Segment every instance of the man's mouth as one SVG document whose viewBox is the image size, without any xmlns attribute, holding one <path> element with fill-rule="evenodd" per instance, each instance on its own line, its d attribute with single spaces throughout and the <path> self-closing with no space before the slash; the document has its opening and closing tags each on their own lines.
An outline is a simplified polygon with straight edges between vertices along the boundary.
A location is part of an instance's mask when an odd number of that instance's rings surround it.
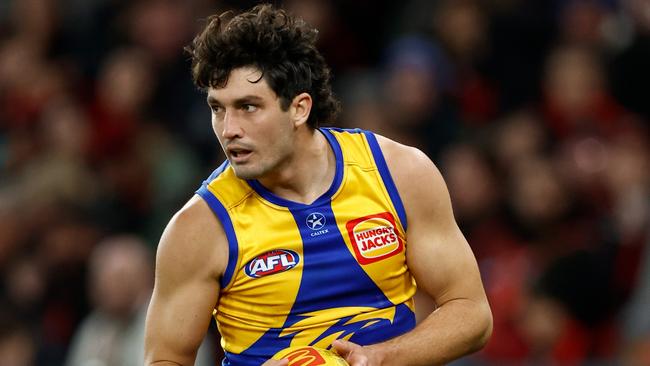
<svg viewBox="0 0 650 366">
<path fill-rule="evenodd" d="M 234 148 L 228 150 L 231 158 L 233 160 L 236 162 L 241 162 L 248 158 L 252 152 L 251 150 L 240 148 Z"/>
</svg>

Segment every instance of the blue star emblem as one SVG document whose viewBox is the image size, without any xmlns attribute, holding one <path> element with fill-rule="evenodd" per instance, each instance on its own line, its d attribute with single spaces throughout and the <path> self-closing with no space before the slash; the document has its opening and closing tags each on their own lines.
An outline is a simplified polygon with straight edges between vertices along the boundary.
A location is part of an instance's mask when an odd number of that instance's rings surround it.
<svg viewBox="0 0 650 366">
<path fill-rule="evenodd" d="M 318 212 L 313 212 L 315 213 L 310 213 L 307 217 L 306 221 L 306 225 L 312 230 L 318 230 L 324 227 L 326 222 L 325 217 L 324 215 Z"/>
</svg>

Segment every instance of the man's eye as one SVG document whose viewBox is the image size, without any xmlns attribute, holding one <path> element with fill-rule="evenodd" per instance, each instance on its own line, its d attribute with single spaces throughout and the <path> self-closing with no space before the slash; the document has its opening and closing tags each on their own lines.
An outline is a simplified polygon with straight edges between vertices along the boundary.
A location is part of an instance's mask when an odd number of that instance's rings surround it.
<svg viewBox="0 0 650 366">
<path fill-rule="evenodd" d="M 242 109 L 247 112 L 255 112 L 257 110 L 257 106 L 249 104 L 246 104 L 242 106 Z"/>
<path fill-rule="evenodd" d="M 221 112 L 222 112 L 223 108 L 218 106 L 210 106 L 210 110 L 211 109 L 213 113 L 217 114 Z"/>
</svg>

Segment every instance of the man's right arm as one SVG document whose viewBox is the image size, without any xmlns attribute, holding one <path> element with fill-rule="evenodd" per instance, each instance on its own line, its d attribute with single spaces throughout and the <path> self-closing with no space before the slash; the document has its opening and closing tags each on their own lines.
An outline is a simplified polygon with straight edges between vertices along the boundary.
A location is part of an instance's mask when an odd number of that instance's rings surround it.
<svg viewBox="0 0 650 366">
<path fill-rule="evenodd" d="M 220 224 L 206 203 L 196 195 L 173 217 L 162 236 L 157 251 L 155 285 L 147 315 L 145 335 L 145 365 L 193 365 L 197 350 L 207 331 L 213 311 L 217 303 L 220 288 L 219 280 L 227 264 L 228 253 L 226 237 Z"/>
</svg>

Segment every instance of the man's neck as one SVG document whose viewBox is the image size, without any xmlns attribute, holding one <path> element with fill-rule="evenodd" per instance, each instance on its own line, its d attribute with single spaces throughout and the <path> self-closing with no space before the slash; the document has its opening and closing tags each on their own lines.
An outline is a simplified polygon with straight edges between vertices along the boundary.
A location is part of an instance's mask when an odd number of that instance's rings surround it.
<svg viewBox="0 0 650 366">
<path fill-rule="evenodd" d="M 261 184 L 276 195 L 285 199 L 306 204 L 310 204 L 328 190 L 334 178 L 336 165 L 334 153 L 325 136 L 317 130 L 309 128 L 301 132 L 302 136 L 298 135 L 296 141 L 296 148 L 292 157 L 279 168 L 274 175 L 258 179 Z"/>
</svg>

